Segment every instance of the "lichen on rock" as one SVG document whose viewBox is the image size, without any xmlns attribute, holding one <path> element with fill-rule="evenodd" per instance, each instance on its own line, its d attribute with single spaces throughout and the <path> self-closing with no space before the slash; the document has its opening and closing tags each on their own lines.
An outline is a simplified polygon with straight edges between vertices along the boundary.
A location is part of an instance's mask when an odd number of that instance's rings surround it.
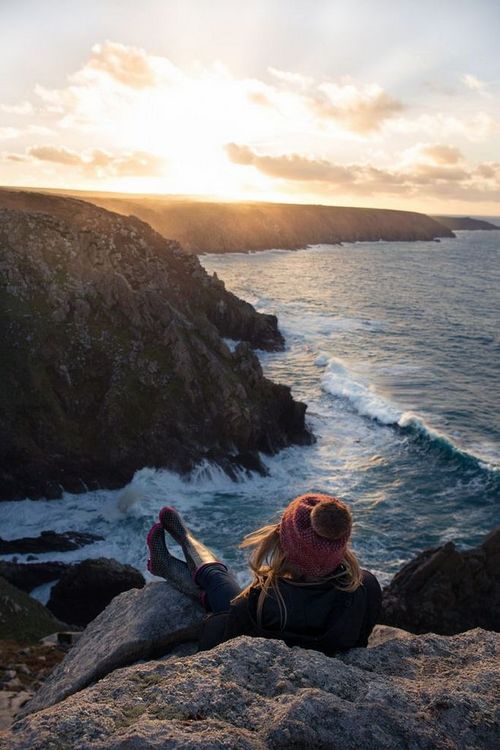
<svg viewBox="0 0 500 750">
<path fill-rule="evenodd" d="M 289 648 L 281 641 L 241 637 L 221 645 L 211 651 L 181 658 L 151 661 L 118 670 L 59 704 L 18 721 L 0 740 L 1 750 L 77 750 L 122 750 L 154 748 L 280 750 L 330 750 L 335 747 L 377 750 L 451 750 L 488 750 L 495 746 L 499 726 L 495 694 L 500 687 L 497 651 L 499 635 L 477 630 L 450 638 L 431 635 L 394 639 L 370 649 L 354 649 L 336 658 L 298 648 Z"/>
</svg>

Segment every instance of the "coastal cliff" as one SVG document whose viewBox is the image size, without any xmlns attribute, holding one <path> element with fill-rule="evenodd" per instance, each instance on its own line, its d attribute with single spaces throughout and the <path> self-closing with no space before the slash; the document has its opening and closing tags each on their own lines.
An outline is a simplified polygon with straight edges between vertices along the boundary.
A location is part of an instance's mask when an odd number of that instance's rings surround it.
<svg viewBox="0 0 500 750">
<path fill-rule="evenodd" d="M 80 193 L 80 197 L 94 204 L 124 215 L 133 214 L 149 224 L 165 237 L 176 239 L 187 252 L 195 254 L 257 251 L 276 248 L 295 249 L 309 245 L 364 241 L 403 241 L 430 240 L 441 237 L 453 237 L 453 231 L 429 216 L 416 212 L 366 208 L 249 202 L 219 202 L 160 196 L 129 196 L 90 192 Z"/>
<path fill-rule="evenodd" d="M 215 461 L 231 473 L 236 465 L 262 469 L 257 452 L 273 453 L 293 442 L 306 443 L 312 439 L 304 424 L 305 405 L 293 401 L 288 387 L 267 381 L 251 346 L 271 350 L 284 347 L 275 316 L 257 314 L 252 307 L 225 290 L 223 283 L 205 272 L 196 258 L 183 252 L 178 243 L 165 239 L 138 218 L 120 216 L 79 200 L 41 194 L 0 191 L 1 304 L 0 337 L 4 354 L 0 377 L 0 498 L 59 496 L 62 490 L 79 491 L 98 486 L 115 487 L 129 482 L 135 470 L 144 466 L 165 467 L 185 473 L 204 458 Z M 232 352 L 221 337 L 243 340 Z"/>
<path fill-rule="evenodd" d="M 260 203 L 222 203 L 183 201 L 171 201 L 159 199 L 135 200 L 88 199 L 118 212 L 132 213 L 142 218 L 162 234 L 177 239 L 186 250 L 194 254 L 256 251 L 273 248 L 293 249 L 308 245 L 363 241 L 412 241 L 454 236 L 450 230 L 424 214 L 396 210 L 307 205 Z"/>
</svg>

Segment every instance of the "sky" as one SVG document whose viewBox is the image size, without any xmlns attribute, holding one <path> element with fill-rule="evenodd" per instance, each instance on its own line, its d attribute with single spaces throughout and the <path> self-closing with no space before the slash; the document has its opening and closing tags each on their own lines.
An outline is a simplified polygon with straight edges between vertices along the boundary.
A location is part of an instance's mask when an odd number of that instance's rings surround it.
<svg viewBox="0 0 500 750">
<path fill-rule="evenodd" d="M 37 0 L 0 0 L 0 44 L 3 74 L 0 79 L 0 184 L 13 186 L 210 196 L 220 199 L 244 199 L 385 207 L 440 213 L 500 214 L 500 57 L 499 53 L 500 3 L 496 0 L 247 0 Z"/>
</svg>

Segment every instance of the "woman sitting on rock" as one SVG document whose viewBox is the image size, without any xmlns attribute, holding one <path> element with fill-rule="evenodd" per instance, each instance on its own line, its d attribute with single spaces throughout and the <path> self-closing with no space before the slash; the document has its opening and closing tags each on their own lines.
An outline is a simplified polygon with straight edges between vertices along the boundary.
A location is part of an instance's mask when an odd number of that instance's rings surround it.
<svg viewBox="0 0 500 750">
<path fill-rule="evenodd" d="M 147 541 L 150 555 L 147 568 L 154 574 L 169 580 L 184 593 L 201 595 L 204 606 L 211 613 L 205 620 L 200 642 L 200 651 L 239 635 L 246 635 L 283 639 L 288 645 L 315 649 L 329 655 L 354 647 L 366 646 L 380 610 L 381 590 L 376 578 L 369 572 L 361 569 L 355 555 L 348 547 L 352 526 L 351 512 L 343 501 L 328 495 L 311 493 L 297 497 L 286 508 L 279 523 L 266 526 L 245 537 L 241 547 L 255 547 L 249 561 L 254 580 L 242 591 L 229 569 L 188 530 L 177 511 L 166 506 L 159 513 L 159 522 L 149 532 Z M 172 556 L 167 549 L 164 536 L 165 529 L 182 548 L 186 559 L 185 563 Z"/>
</svg>

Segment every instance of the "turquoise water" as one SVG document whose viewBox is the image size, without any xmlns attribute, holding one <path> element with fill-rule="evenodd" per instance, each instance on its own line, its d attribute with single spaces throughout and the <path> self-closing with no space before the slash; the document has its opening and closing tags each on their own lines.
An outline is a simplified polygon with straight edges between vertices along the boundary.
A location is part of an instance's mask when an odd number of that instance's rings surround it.
<svg viewBox="0 0 500 750">
<path fill-rule="evenodd" d="M 386 582 L 403 562 L 422 549 L 453 539 L 463 546 L 476 544 L 499 520 L 500 482 L 500 232 L 457 232 L 457 238 L 425 243 L 363 243 L 341 246 L 320 246 L 299 250 L 202 257 L 202 262 L 209 272 L 216 271 L 227 287 L 262 311 L 276 313 L 287 342 L 286 352 L 258 354 L 269 377 L 291 385 L 294 396 L 308 403 L 307 419 L 318 440 L 312 447 L 294 447 L 265 460 L 271 474 L 267 478 L 242 476 L 235 484 L 211 466 L 202 466 L 188 483 L 170 473 L 144 469 L 124 491 L 66 495 L 61 501 L 2 503 L 2 536 L 9 537 L 38 533 L 43 529 L 95 531 L 106 540 L 73 553 L 46 556 L 55 559 L 77 559 L 102 554 L 145 568 L 144 537 L 157 509 L 167 501 L 185 512 L 194 529 L 246 578 L 244 554 L 235 546 L 245 533 L 274 519 L 292 496 L 313 488 L 340 495 L 352 503 L 355 519 L 354 547 L 364 563 Z"/>
</svg>

